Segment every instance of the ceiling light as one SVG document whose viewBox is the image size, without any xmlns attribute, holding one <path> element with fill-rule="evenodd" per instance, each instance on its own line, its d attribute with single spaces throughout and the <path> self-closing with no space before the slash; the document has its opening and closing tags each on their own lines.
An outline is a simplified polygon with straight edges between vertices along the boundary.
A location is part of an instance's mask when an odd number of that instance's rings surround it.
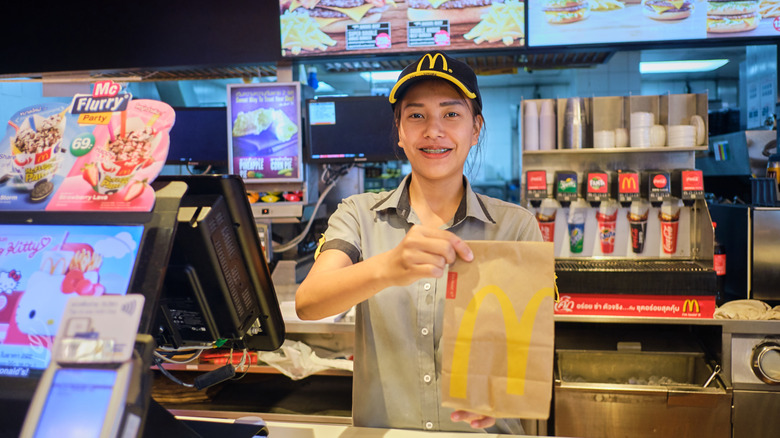
<svg viewBox="0 0 780 438">
<path fill-rule="evenodd" d="M 712 59 L 710 60 L 693 60 L 671 61 L 643 62 L 639 62 L 639 70 L 641 74 L 677 73 L 692 72 L 704 72 L 716 70 L 729 62 L 729 59 Z"/>
<path fill-rule="evenodd" d="M 383 81 L 391 81 L 395 82 L 398 78 L 401 72 L 402 71 L 386 71 L 382 72 L 364 72 L 360 73 L 360 77 L 367 82 L 371 83 Z"/>
</svg>

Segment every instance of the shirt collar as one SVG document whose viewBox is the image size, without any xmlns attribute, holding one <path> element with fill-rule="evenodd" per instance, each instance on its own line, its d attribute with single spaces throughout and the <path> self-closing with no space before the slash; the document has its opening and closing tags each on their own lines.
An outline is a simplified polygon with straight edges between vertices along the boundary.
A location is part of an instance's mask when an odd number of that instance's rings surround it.
<svg viewBox="0 0 780 438">
<path fill-rule="evenodd" d="M 487 223 L 496 223 L 490 214 L 486 205 L 473 190 L 467 178 L 464 175 L 463 182 L 465 189 L 463 197 L 453 219 L 452 224 L 454 226 L 460 223 L 467 217 L 471 217 Z M 389 195 L 381 200 L 371 207 L 372 210 L 379 211 L 385 211 L 391 209 L 395 209 L 398 215 L 408 220 L 411 210 L 409 194 L 409 186 L 411 179 L 411 173 L 402 180 L 397 189 L 393 190 Z"/>
</svg>

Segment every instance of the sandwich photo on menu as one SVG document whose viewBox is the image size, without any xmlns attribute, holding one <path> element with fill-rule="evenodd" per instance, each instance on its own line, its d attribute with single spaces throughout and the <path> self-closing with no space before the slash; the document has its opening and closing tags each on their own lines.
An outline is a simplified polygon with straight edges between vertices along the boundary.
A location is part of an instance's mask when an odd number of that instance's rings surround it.
<svg viewBox="0 0 780 438">
<path fill-rule="evenodd" d="M 759 0 L 744 0 L 740 1 L 726 0 L 709 0 L 707 10 L 707 33 L 727 33 L 744 32 L 756 29 L 761 19 L 759 12 Z"/>
<path fill-rule="evenodd" d="M 304 13 L 315 20 L 322 31 L 330 33 L 338 33 L 345 32 L 349 24 L 360 24 L 375 23 L 379 21 L 383 13 L 394 0 L 289 0 L 288 11 L 294 12 L 301 7 L 300 13 Z M 284 7 L 285 0 L 282 4 Z"/>
<path fill-rule="evenodd" d="M 463 27 L 463 38 L 476 44 L 501 42 L 504 46 L 510 46 L 517 43 L 521 46 L 525 44 L 525 5 L 523 1 L 517 0 L 406 0 L 407 14 L 409 22 L 439 20 L 446 20 L 451 27 L 450 32 L 455 33 L 454 27 Z"/>
<path fill-rule="evenodd" d="M 488 12 L 494 0 L 406 0 L 407 6 L 407 14 L 410 21 L 440 20 L 447 19 L 451 25 L 465 23 L 476 23 L 480 21 L 482 15 Z M 494 3 L 502 3 L 500 0 Z"/>
<path fill-rule="evenodd" d="M 653 41 L 684 40 L 694 40 L 707 38 L 705 1 L 700 0 L 699 7 L 695 7 L 697 0 L 528 0 L 528 29 L 531 46 L 565 46 L 583 44 L 604 44 Z"/>
<path fill-rule="evenodd" d="M 590 10 L 590 6 L 588 2 L 584 0 L 545 0 L 543 9 L 547 22 L 554 24 L 564 24 L 571 23 L 583 20 L 589 16 Z"/>
<path fill-rule="evenodd" d="M 689 0 L 644 0 L 643 5 L 643 11 L 646 16 L 656 20 L 680 20 L 690 17 L 693 6 Z"/>
</svg>

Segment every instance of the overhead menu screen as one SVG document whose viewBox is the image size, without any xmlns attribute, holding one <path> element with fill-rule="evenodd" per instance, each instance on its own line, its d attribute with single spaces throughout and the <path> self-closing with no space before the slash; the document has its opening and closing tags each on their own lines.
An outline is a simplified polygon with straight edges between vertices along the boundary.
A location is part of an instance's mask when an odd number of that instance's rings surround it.
<svg viewBox="0 0 780 438">
<path fill-rule="evenodd" d="M 565 46 L 591 44 L 606 44 L 663 41 L 688 41 L 737 38 L 748 39 L 759 39 L 780 36 L 780 0 L 713 0 L 707 1 L 689 0 L 528 0 L 528 19 L 529 46 Z"/>
<path fill-rule="evenodd" d="M 513 48 L 525 46 L 525 2 L 520 0 L 280 0 L 280 22 L 282 55 L 286 57 L 299 57 L 339 55 L 388 54 L 413 51 L 448 50 L 463 50 Z"/>
</svg>

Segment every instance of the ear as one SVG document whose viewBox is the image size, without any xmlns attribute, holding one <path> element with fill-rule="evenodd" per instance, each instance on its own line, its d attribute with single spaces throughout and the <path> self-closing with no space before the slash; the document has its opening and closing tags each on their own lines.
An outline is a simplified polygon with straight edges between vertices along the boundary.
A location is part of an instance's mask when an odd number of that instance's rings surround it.
<svg viewBox="0 0 780 438">
<path fill-rule="evenodd" d="M 474 119 L 474 121 L 471 144 L 475 146 L 478 142 L 481 131 L 484 125 L 484 120 L 482 115 L 477 115 Z"/>
</svg>

